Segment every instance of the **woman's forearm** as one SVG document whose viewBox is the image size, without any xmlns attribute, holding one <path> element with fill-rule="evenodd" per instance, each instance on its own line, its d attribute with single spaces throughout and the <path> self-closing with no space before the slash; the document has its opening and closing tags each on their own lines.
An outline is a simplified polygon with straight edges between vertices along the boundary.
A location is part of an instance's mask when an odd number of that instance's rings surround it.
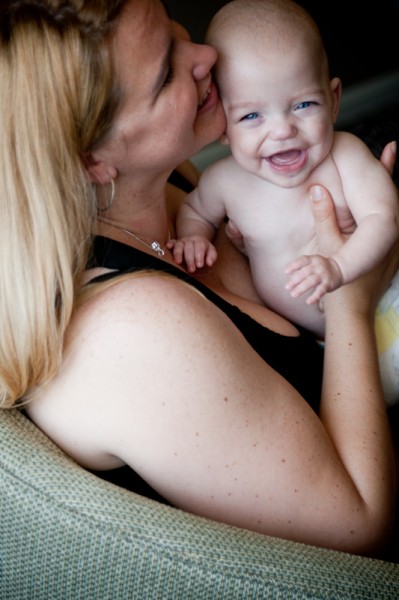
<svg viewBox="0 0 399 600">
<path fill-rule="evenodd" d="M 389 426 L 384 403 L 378 367 L 376 347 L 373 326 L 373 312 L 364 307 L 364 295 L 357 283 L 352 286 L 346 286 L 326 297 L 326 340 L 323 388 L 320 415 L 326 429 L 366 511 L 370 513 L 370 526 L 375 526 L 376 540 L 381 534 L 381 530 L 390 525 L 390 515 L 394 515 L 394 469 Z"/>
</svg>

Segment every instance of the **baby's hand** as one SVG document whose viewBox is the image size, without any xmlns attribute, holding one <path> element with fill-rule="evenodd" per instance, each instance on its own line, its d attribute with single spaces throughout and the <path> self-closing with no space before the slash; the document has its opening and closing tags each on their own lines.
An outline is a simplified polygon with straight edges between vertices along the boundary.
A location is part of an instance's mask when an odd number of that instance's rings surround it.
<svg viewBox="0 0 399 600">
<path fill-rule="evenodd" d="M 307 291 L 313 288 L 313 292 L 306 300 L 306 304 L 313 304 L 317 302 L 328 292 L 335 290 L 343 284 L 343 279 L 341 271 L 337 263 L 334 259 L 321 256 L 322 255 L 312 255 L 308 256 L 301 256 L 288 265 L 284 272 L 289 275 L 289 280 L 285 287 L 293 298 L 297 298 Z"/>
<path fill-rule="evenodd" d="M 167 248 L 172 250 L 175 262 L 180 266 L 184 261 L 186 264 L 187 270 L 192 273 L 199 269 L 204 267 L 204 265 L 211 267 L 215 262 L 217 258 L 217 251 L 213 244 L 208 240 L 201 236 L 191 236 L 175 240 L 175 239 L 168 240 Z"/>
</svg>

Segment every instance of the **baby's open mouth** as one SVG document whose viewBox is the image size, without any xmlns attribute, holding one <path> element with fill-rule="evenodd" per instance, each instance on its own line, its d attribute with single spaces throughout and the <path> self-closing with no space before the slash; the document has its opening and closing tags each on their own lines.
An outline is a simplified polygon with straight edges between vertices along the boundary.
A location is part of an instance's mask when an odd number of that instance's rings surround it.
<svg viewBox="0 0 399 600">
<path fill-rule="evenodd" d="M 269 157 L 269 161 L 273 164 L 280 166 L 284 166 L 296 163 L 301 155 L 301 150 L 289 150 L 291 151 L 281 152 L 273 155 Z"/>
</svg>

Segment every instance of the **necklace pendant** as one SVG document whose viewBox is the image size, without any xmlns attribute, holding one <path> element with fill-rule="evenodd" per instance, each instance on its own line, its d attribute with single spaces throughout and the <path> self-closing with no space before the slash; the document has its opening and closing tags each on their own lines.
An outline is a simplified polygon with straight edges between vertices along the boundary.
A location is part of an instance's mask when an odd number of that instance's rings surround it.
<svg viewBox="0 0 399 600">
<path fill-rule="evenodd" d="M 151 249 L 159 256 L 164 256 L 165 252 L 164 251 L 161 247 L 159 243 L 160 242 L 154 241 L 151 244 Z"/>
</svg>

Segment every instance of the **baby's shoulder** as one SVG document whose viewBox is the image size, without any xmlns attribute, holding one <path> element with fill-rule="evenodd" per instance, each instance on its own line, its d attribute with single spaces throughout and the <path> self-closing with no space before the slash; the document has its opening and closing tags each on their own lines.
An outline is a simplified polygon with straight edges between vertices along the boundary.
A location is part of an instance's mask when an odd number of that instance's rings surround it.
<svg viewBox="0 0 399 600">
<path fill-rule="evenodd" d="M 243 185 L 240 181 L 237 171 L 235 167 L 235 163 L 230 155 L 208 166 L 201 176 L 198 186 L 198 192 L 201 199 L 213 205 L 220 204 L 226 206 L 232 202 L 237 195 L 240 196 Z"/>
<path fill-rule="evenodd" d="M 235 160 L 231 154 L 208 166 L 201 178 L 198 187 L 201 194 L 206 193 L 215 199 L 220 199 L 229 204 L 236 198 L 242 199 L 243 192 L 247 198 L 253 187 L 254 176 L 243 170 Z"/>
<path fill-rule="evenodd" d="M 354 158 L 354 154 L 364 159 L 364 157 L 371 158 L 375 160 L 370 150 L 363 140 L 354 134 L 344 131 L 337 131 L 334 135 L 334 139 L 331 151 L 332 156 L 335 160 L 351 158 L 352 159 Z"/>
<path fill-rule="evenodd" d="M 201 177 L 201 181 L 220 180 L 221 178 L 228 182 L 232 180 L 237 181 L 241 175 L 240 175 L 242 170 L 236 162 L 232 155 L 227 155 L 229 156 L 224 157 L 209 165 L 204 172 Z"/>
</svg>

